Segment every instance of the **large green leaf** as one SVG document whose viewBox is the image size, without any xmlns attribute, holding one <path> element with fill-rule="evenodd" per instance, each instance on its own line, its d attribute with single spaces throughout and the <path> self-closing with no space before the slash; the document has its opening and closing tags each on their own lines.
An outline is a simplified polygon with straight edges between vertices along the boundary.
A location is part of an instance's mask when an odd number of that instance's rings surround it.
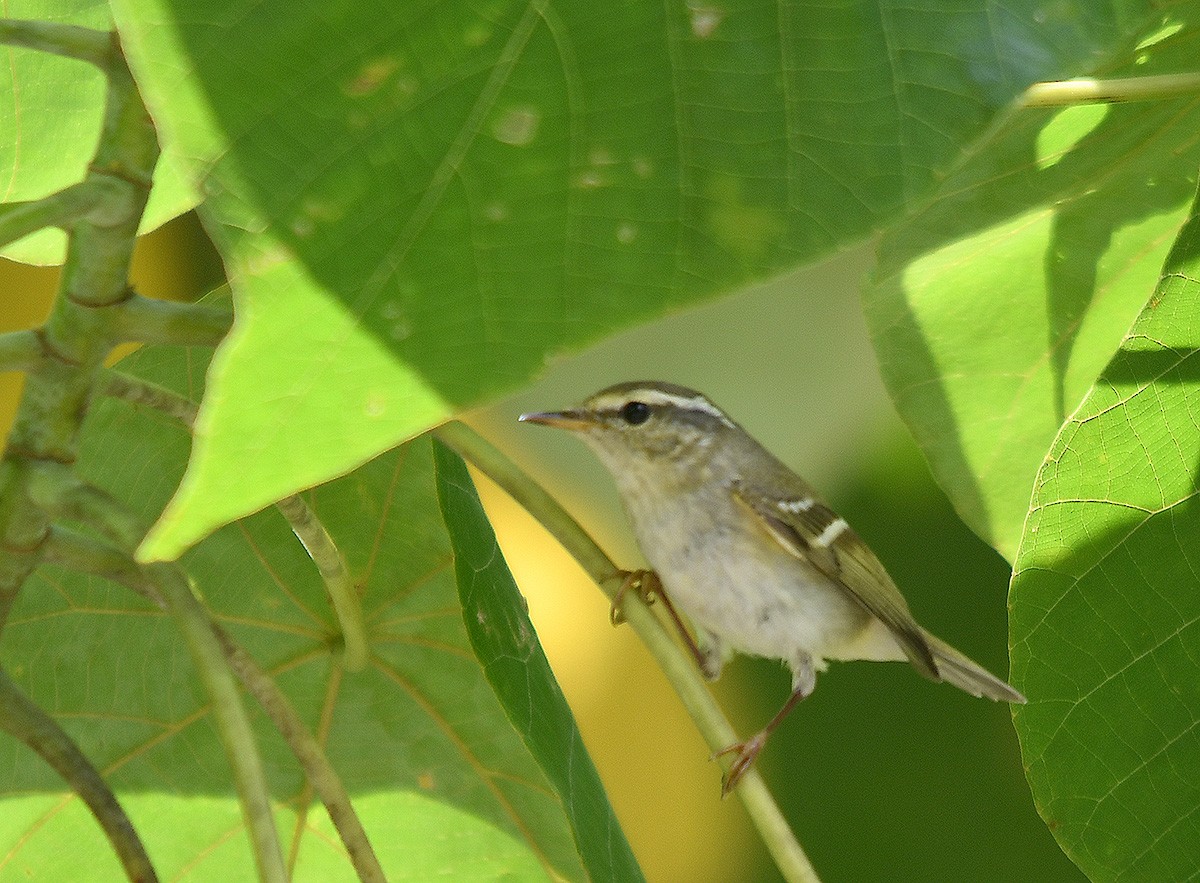
<svg viewBox="0 0 1200 883">
<path fill-rule="evenodd" d="M 285 521 L 272 509 L 226 527 L 196 546 L 183 561 L 213 614 L 270 672 L 320 739 L 355 802 L 385 870 L 394 878 L 529 879 L 543 875 L 579 880 L 585 876 L 559 799 L 509 722 L 470 647 L 457 597 L 450 547 L 435 497 L 431 444 L 422 438 L 306 495 L 343 552 L 361 590 L 371 654 L 366 670 L 346 673 L 336 663 L 339 642 L 323 583 Z M 135 595 L 109 583 L 44 567 L 26 584 L 3 637 L 3 667 L 71 732 L 118 793 L 164 879 L 243 880 L 254 875 L 239 810 L 220 745 L 182 640 L 169 617 Z M 0 879 L 112 879 L 115 864 L 79 867 L 78 856 L 107 856 L 108 850 L 97 826 L 39 759 L 8 737 L 0 737 Z M 172 492 L 187 457 L 189 434 L 163 416 L 119 402 L 105 402 L 87 418 L 81 472 L 151 518 Z M 255 708 L 254 715 L 286 848 L 294 847 L 299 879 L 347 880 L 351 867 L 322 808 L 313 807 L 302 774 L 278 735 Z M 144 351 L 134 359 L 139 371 L 186 393 L 202 387 L 203 358 Z"/>
<path fill-rule="evenodd" d="M 87 63 L 22 48 L 0 47 L 0 134 L 0 204 L 35 200 L 82 180 L 94 154 L 102 120 L 105 89 L 104 74 Z M 3 5 L 3 18 L 46 20 L 106 30 L 112 28 L 110 6 L 103 0 L 14 0 Z M 167 155 L 159 163 L 151 196 L 141 227 L 142 233 L 151 230 L 195 205 L 199 198 L 186 182 L 174 157 Z M 60 229 L 47 229 L 24 238 L 0 250 L 3 257 L 34 264 L 61 263 L 65 253 L 65 236 Z"/>
<path fill-rule="evenodd" d="M 940 0 L 917 7 L 897 0 L 780 4 L 767 0 L 697 3 L 418 2 L 380 6 L 355 2 L 116 0 L 114 12 L 137 77 L 168 145 L 187 158 L 206 193 L 205 216 L 228 265 L 240 319 L 216 362 L 187 482 L 142 551 L 149 558 L 171 556 L 216 525 L 351 467 L 485 396 L 514 387 L 541 369 L 548 355 L 692 300 L 731 290 L 863 236 L 923 197 L 1013 97 L 1032 80 L 1088 70 L 1144 22 L 1147 2 L 1089 3 L 1085 16 L 1071 3 L 1015 0 L 1000 15 L 989 0 Z"/>
<path fill-rule="evenodd" d="M 1200 530 L 1200 218 L 1194 213 L 1171 252 L 1159 287 L 1097 383 L 1059 433 L 1040 472 L 1016 564 L 1012 592 L 1012 674 L 1031 701 L 1015 714 L 1029 777 L 1040 810 L 1067 853 L 1094 879 L 1177 880 L 1193 877 L 1200 866 L 1200 566 L 1195 539 Z"/>
<path fill-rule="evenodd" d="M 511 575 L 463 460 L 446 446 L 434 441 L 438 495 L 455 554 L 455 568 L 464 621 L 474 650 L 506 711 L 561 798 L 589 878 L 596 880 L 637 881 L 644 879 L 608 802 L 596 770 L 588 757 L 574 719 L 539 644 L 524 601 Z"/>
<path fill-rule="evenodd" d="M 1200 97 L 1121 105 L 1023 110 L 1006 121 L 942 184 L 932 204 L 884 236 L 875 284 L 866 296 L 866 309 L 885 380 L 900 412 L 921 444 L 937 477 L 968 524 L 1011 561 L 1021 534 L 1034 477 L 1057 430 L 1094 382 L 1156 284 L 1163 259 L 1187 211 L 1200 161 Z M 1175 4 L 1170 25 L 1131 55 L 1125 68 L 1108 68 L 1103 73 L 1148 75 L 1196 67 L 1200 3 Z"/>
</svg>

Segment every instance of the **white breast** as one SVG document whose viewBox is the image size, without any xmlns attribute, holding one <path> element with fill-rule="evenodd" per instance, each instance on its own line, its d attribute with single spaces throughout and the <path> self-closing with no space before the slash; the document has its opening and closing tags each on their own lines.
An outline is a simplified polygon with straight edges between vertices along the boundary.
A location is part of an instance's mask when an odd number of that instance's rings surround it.
<svg viewBox="0 0 1200 883">
<path fill-rule="evenodd" d="M 776 544 L 734 500 L 728 489 L 719 485 L 678 497 L 671 504 L 642 493 L 627 501 L 643 553 L 660 576 L 671 599 L 698 626 L 710 632 L 739 652 L 791 661 L 804 652 L 815 660 L 849 658 L 845 652 L 861 643 L 872 618 L 839 587 Z"/>
</svg>

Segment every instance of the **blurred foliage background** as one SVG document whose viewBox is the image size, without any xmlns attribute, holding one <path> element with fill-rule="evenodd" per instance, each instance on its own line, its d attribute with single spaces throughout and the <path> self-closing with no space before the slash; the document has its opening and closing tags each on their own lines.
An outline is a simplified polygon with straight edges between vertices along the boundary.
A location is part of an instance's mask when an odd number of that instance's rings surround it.
<svg viewBox="0 0 1200 883">
<path fill-rule="evenodd" d="M 553 365 L 542 379 L 520 395 L 470 415 L 472 422 L 558 495 L 617 559 L 631 565 L 639 560 L 611 483 L 587 450 L 566 436 L 515 424 L 520 411 L 565 406 L 614 381 L 639 378 L 667 379 L 701 388 L 821 490 L 879 552 L 924 625 L 1002 675 L 1006 672 L 1006 563 L 961 525 L 883 393 L 861 315 L 857 290 L 872 257 L 861 249 L 738 295 L 632 330 Z M 817 867 L 836 880 L 1063 881 L 1082 879 L 1037 817 L 1022 772 L 1008 709 L 920 679 L 906 665 L 837 664 L 820 678 L 820 688 L 781 728 L 758 763 Z M 513 572 L 529 598 L 532 618 L 633 847 L 650 880 L 776 880 L 777 875 L 736 800 L 719 800 L 719 771 L 666 682 L 628 628 L 610 628 L 605 598 L 532 519 L 495 488 L 480 484 Z M 189 215 L 142 239 L 133 272 L 136 289 L 150 296 L 190 299 L 219 284 L 222 269 L 194 216 Z M 749 734 L 773 714 L 788 692 L 787 672 L 776 663 L 738 658 L 713 690 L 741 732 Z M 1 330 L 35 325 L 48 310 L 57 270 L 0 264 Z M 19 388 L 17 375 L 0 375 L 0 419 L 7 430 Z"/>
</svg>

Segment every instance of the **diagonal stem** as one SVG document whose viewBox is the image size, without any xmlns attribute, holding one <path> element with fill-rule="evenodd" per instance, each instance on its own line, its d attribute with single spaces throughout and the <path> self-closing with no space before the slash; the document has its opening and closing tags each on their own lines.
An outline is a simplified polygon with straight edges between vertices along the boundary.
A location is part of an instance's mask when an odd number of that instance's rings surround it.
<svg viewBox="0 0 1200 883">
<path fill-rule="evenodd" d="M 559 541 L 612 599 L 616 592 L 610 579 L 621 571 L 569 513 L 506 456 L 462 422 L 453 421 L 438 428 L 434 434 L 501 487 L 533 515 Z M 622 608 L 627 620 L 654 656 L 709 745 L 715 752 L 737 741 L 736 734 L 707 689 L 695 665 L 676 644 L 656 616 L 636 593 L 629 593 Z M 819 878 L 757 771 L 752 768 L 742 779 L 736 791 L 785 879 L 792 883 L 819 883 Z"/>
<path fill-rule="evenodd" d="M 154 883 L 158 878 L 142 843 L 128 817 L 101 775 L 58 723 L 25 695 L 4 671 L 0 669 L 0 728 L 25 744 L 39 755 L 66 781 L 92 812 L 108 838 L 130 881 L 137 883 Z"/>
</svg>

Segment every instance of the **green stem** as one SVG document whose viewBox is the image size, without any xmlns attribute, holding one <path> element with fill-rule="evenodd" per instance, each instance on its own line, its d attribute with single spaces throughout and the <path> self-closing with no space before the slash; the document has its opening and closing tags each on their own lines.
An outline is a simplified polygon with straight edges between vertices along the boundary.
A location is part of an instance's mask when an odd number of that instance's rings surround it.
<svg viewBox="0 0 1200 883">
<path fill-rule="evenodd" d="M 260 754 L 234 677 L 206 610 L 198 601 L 183 570 L 175 563 L 159 563 L 143 566 L 142 575 L 163 602 L 184 636 L 199 674 L 210 698 L 213 716 L 226 751 L 250 836 L 261 881 L 285 883 L 287 876 Z M 117 500 L 100 489 L 77 480 L 66 466 L 37 463 L 27 484 L 32 500 L 52 517 L 88 522 L 113 540 L 119 551 L 130 557 L 145 531 L 137 516 Z M 65 537 L 59 533 L 60 549 Z"/>
<path fill-rule="evenodd" d="M 135 405 L 142 405 L 153 408 L 178 420 L 190 430 L 196 418 L 198 407 L 193 401 L 160 385 L 107 368 L 103 373 L 105 384 L 103 388 L 105 394 L 121 399 Z"/>
<path fill-rule="evenodd" d="M 85 61 L 107 70 L 112 63 L 115 43 L 114 36 L 108 32 L 67 24 L 32 20 L 0 19 L 0 44 L 22 47 Z"/>
<path fill-rule="evenodd" d="M 315 564 L 327 589 L 343 640 L 342 666 L 348 671 L 355 672 L 363 670 L 367 664 L 369 651 L 359 592 L 350 575 L 342 554 L 325 528 L 310 508 L 299 495 L 293 495 L 276 503 L 277 508 L 285 518 Z"/>
<path fill-rule="evenodd" d="M 160 608 L 164 608 L 164 603 L 148 582 L 140 566 L 113 544 L 55 524 L 42 549 L 42 562 L 75 571 L 95 575 L 125 586 L 146 598 Z"/>
<path fill-rule="evenodd" d="M 306 727 L 290 702 L 273 680 L 262 671 L 254 660 L 216 621 L 209 619 L 209 625 L 231 669 L 246 690 L 257 700 L 300 762 L 307 778 L 326 807 L 361 881 L 382 881 L 386 879 L 345 788 L 317 741 Z M 142 566 L 113 545 L 64 528 L 55 527 L 44 549 L 44 561 L 105 578 L 132 589 L 164 609 L 167 605 L 155 589 L 148 584 Z"/>
<path fill-rule="evenodd" d="M 361 671 L 366 667 L 369 651 L 367 635 L 362 613 L 360 596 L 342 556 L 334 541 L 315 514 L 299 495 L 293 495 L 275 504 L 313 561 L 326 586 L 343 641 L 342 665 L 349 672 Z M 114 371 L 108 371 L 105 393 L 136 404 L 147 405 L 177 418 L 190 428 L 194 422 L 197 410 L 196 405 L 184 397 L 157 385 Z"/>
<path fill-rule="evenodd" d="M 177 565 L 166 563 L 145 565 L 147 574 L 183 633 L 212 704 L 213 715 L 225 747 L 249 832 L 260 880 L 266 883 L 287 883 L 287 875 L 264 770 L 256 741 L 232 671 L 214 631 L 214 624 L 194 594 L 187 579 Z"/>
<path fill-rule="evenodd" d="M 434 430 L 438 437 L 495 482 L 542 523 L 612 599 L 618 586 L 614 578 L 621 570 L 558 503 L 501 452 L 467 426 L 455 420 Z M 625 618 L 652 653 L 711 749 L 716 751 L 738 741 L 735 732 L 709 692 L 691 658 L 685 654 L 651 610 L 635 592 L 626 593 L 622 607 Z M 735 790 L 785 879 L 793 883 L 818 883 L 819 878 L 757 771 L 751 767 Z"/>
<path fill-rule="evenodd" d="M 43 355 L 42 347 L 35 332 L 28 330 L 21 330 L 0 334 L 0 371 L 26 371 L 36 367 Z"/>
<path fill-rule="evenodd" d="M 116 332 L 122 340 L 147 344 L 159 344 L 193 346 L 216 346 L 228 332 L 232 322 L 232 312 L 228 305 L 219 306 L 201 303 L 181 303 L 134 296 L 122 304 L 119 311 Z"/>
<path fill-rule="evenodd" d="M 158 878 L 142 843 L 128 817 L 101 775 L 59 724 L 26 696 L 4 671 L 0 669 L 0 728 L 35 751 L 60 775 L 81 798 L 96 818 L 125 869 L 128 879 L 137 883 L 150 883 Z"/>
<path fill-rule="evenodd" d="M 41 229 L 53 227 L 66 229 L 78 218 L 87 214 L 100 201 L 111 194 L 111 180 L 95 176 L 40 199 L 31 201 L 10 203 L 0 207 L 0 246 L 5 246 Z"/>
<path fill-rule="evenodd" d="M 1200 73 L 1193 72 L 1102 80 L 1087 78 L 1036 83 L 1027 88 L 1016 103 L 1022 107 L 1054 107 L 1096 102 L 1119 102 L 1169 99 L 1193 93 L 1200 92 Z"/>
<path fill-rule="evenodd" d="M 276 726 L 301 764 L 308 780 L 321 798 L 361 880 L 383 882 L 386 878 L 344 786 L 316 739 L 304 724 L 289 701 L 272 679 L 263 672 L 248 653 L 214 621 L 214 631 L 230 665 L 248 692 L 253 695 Z"/>
</svg>

